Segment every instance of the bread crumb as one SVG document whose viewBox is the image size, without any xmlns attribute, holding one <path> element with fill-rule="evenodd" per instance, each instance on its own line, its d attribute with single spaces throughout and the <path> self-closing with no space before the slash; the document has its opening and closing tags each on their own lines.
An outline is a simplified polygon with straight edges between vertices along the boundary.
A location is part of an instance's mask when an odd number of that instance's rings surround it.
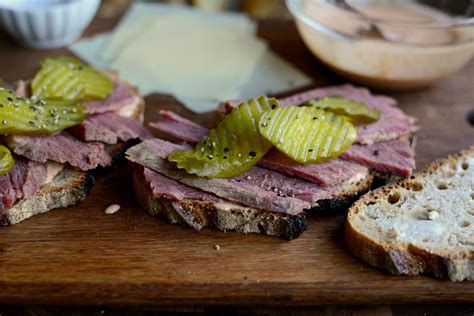
<svg viewBox="0 0 474 316">
<path fill-rule="evenodd" d="M 105 209 L 105 213 L 108 214 L 113 214 L 117 212 L 121 207 L 121 206 L 117 204 L 113 204 L 109 206 Z"/>
<path fill-rule="evenodd" d="M 436 211 L 430 211 L 428 216 L 430 220 L 434 220 L 438 218 L 439 217 L 439 213 Z"/>
<path fill-rule="evenodd" d="M 220 250 L 220 245 L 217 245 L 217 243 L 214 247 L 215 250 Z"/>
</svg>

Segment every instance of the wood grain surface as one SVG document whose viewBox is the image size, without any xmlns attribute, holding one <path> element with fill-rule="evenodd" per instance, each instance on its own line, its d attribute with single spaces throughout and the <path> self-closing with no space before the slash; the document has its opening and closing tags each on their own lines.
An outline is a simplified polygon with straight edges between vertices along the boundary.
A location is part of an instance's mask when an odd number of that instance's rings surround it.
<svg viewBox="0 0 474 316">
<path fill-rule="evenodd" d="M 97 182 L 89 198 L 73 207 L 53 211 L 32 218 L 15 226 L 0 229 L 0 304 L 145 305 L 269 305 L 386 304 L 442 302 L 474 302 L 474 282 L 453 283 L 425 277 L 395 277 L 367 265 L 345 251 L 341 238 L 342 217 L 321 217 L 309 216 L 309 229 L 299 238 L 290 242 L 264 236 L 217 232 L 205 229 L 197 232 L 153 218 L 140 209 L 133 196 L 129 168 L 125 163 L 117 171 L 97 178 Z M 406 112 L 419 118 L 422 129 L 419 135 L 417 150 L 417 167 L 422 167 L 437 158 L 474 144 L 474 128 L 469 125 L 466 118 L 469 112 L 474 110 L 474 63 L 470 63 L 465 69 L 425 90 L 392 94 Z M 320 65 L 302 44 L 292 23 L 285 21 L 260 22 L 259 35 L 267 40 L 276 52 L 313 77 L 316 85 L 345 82 Z M 35 51 L 19 48 L 6 38 L 0 37 L 0 76 L 7 81 L 31 77 L 43 56 L 68 52 L 64 50 L 46 51 Z M 146 98 L 147 110 L 147 121 L 155 120 L 159 109 L 171 109 L 200 122 L 209 123 L 213 115 L 196 116 L 177 104 L 171 96 L 153 95 Z M 87 34 L 109 29 L 116 20 L 97 20 Z M 105 214 L 104 209 L 115 202 L 122 206 L 120 211 L 112 215 Z"/>
</svg>

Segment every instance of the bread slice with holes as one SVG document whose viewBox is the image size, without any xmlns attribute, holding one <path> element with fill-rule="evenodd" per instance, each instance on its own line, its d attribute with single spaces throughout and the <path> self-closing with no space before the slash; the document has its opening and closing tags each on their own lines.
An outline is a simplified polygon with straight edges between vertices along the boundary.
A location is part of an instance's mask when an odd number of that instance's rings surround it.
<svg viewBox="0 0 474 316">
<path fill-rule="evenodd" d="M 350 208 L 345 225 L 345 238 L 348 248 L 353 254 L 374 266 L 384 269 L 395 275 L 408 275 L 431 274 L 440 278 L 448 278 L 453 281 L 474 280 L 474 145 L 471 148 L 436 162 L 423 171 L 416 174 L 410 178 L 388 185 L 365 195 Z"/>
</svg>

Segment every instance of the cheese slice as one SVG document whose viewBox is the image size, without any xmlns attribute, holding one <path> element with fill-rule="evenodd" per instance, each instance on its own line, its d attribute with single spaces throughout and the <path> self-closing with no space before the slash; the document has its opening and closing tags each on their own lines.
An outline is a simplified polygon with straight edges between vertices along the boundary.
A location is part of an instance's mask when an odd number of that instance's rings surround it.
<svg viewBox="0 0 474 316">
<path fill-rule="evenodd" d="M 113 32 L 110 38 L 99 54 L 100 59 L 102 63 L 108 64 L 115 60 L 122 50 L 131 44 L 137 36 L 138 36 L 145 30 L 155 21 L 165 16 L 183 16 L 189 19 L 207 21 L 212 20 L 217 27 L 223 26 L 232 28 L 233 32 L 241 32 L 249 34 L 255 34 L 256 30 L 256 23 L 252 22 L 247 16 L 239 13 L 235 13 L 217 14 L 194 9 L 188 6 L 176 5 L 165 5 L 157 3 L 134 3 L 127 12 Z"/>
<path fill-rule="evenodd" d="M 214 20 L 205 21 L 187 16 L 165 16 L 156 21 L 144 32 L 122 51 L 115 61 L 111 64 L 112 68 L 118 69 L 122 76 L 140 87 L 144 94 L 155 90 L 171 93 L 184 98 L 225 100 L 237 98 L 239 90 L 248 79 L 262 56 L 266 50 L 266 45 L 263 41 L 242 32 L 234 32 L 234 28 L 214 23 Z"/>
</svg>

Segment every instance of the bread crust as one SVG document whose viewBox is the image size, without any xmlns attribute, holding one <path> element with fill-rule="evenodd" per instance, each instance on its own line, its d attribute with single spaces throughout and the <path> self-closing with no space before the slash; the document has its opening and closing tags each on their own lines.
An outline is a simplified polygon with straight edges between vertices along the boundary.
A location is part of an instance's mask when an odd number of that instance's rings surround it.
<svg viewBox="0 0 474 316">
<path fill-rule="evenodd" d="M 345 222 L 344 231 L 344 236 L 348 250 L 356 256 L 374 266 L 378 267 L 396 275 L 409 275 L 413 276 L 421 274 L 431 274 L 439 278 L 448 278 L 453 281 L 474 280 L 474 253 L 464 254 L 460 256 L 445 256 L 433 253 L 411 244 L 394 243 L 385 243 L 378 241 L 363 233 L 353 226 L 352 219 L 356 216 L 360 209 L 371 203 L 375 203 L 383 197 L 386 197 L 398 189 L 410 187 L 414 185 L 421 179 L 431 175 L 436 172 L 439 168 L 447 164 L 455 164 L 461 159 L 474 156 L 474 145 L 468 149 L 436 161 L 423 170 L 419 172 L 407 179 L 403 179 L 368 193 L 361 198 L 350 208 Z"/>
<path fill-rule="evenodd" d="M 341 192 L 335 197 L 331 199 L 318 201 L 318 206 L 308 210 L 315 213 L 319 215 L 328 215 L 332 216 L 340 214 L 344 214 L 347 210 L 360 196 L 364 194 L 370 190 L 375 181 L 378 176 L 376 172 L 368 170 L 368 172 L 363 179 L 361 179 L 355 182 L 349 182 L 343 185 Z"/>
</svg>

